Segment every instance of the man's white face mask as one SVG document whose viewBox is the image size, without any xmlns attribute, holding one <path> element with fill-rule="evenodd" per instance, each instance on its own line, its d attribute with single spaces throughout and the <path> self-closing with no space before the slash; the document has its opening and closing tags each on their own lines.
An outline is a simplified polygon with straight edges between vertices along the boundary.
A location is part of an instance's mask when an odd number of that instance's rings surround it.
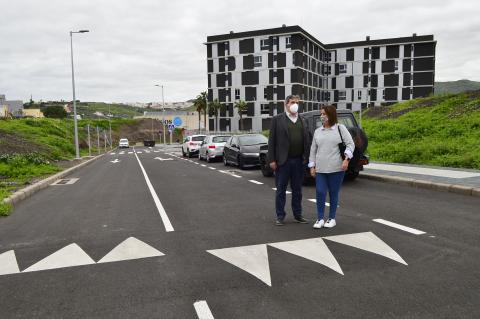
<svg viewBox="0 0 480 319">
<path fill-rule="evenodd" d="M 290 105 L 290 113 L 292 114 L 296 114 L 298 111 L 298 105 L 297 103 L 293 103 L 295 104 Z"/>
</svg>

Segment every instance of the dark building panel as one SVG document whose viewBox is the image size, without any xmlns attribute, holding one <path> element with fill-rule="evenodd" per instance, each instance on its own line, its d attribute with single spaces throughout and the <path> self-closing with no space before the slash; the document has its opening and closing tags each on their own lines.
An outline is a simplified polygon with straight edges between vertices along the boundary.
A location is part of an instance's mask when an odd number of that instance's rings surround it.
<svg viewBox="0 0 480 319">
<path fill-rule="evenodd" d="M 364 48 L 364 60 L 368 60 L 369 58 L 369 48 Z"/>
<path fill-rule="evenodd" d="M 371 59 L 379 59 L 380 57 L 380 47 L 372 47 L 372 50 Z"/>
<path fill-rule="evenodd" d="M 370 73 L 376 73 L 376 62 L 374 61 L 373 60 L 370 64 L 371 68 Z"/>
<path fill-rule="evenodd" d="M 232 73 L 228 73 L 227 75 L 226 82 L 228 82 L 226 86 L 232 86 Z"/>
<path fill-rule="evenodd" d="M 248 108 L 247 109 L 247 116 L 252 116 L 256 115 L 254 113 L 254 103 L 247 103 Z"/>
<path fill-rule="evenodd" d="M 217 55 L 218 57 L 225 56 L 225 43 L 217 43 Z"/>
<path fill-rule="evenodd" d="M 230 102 L 227 106 L 227 109 L 229 114 L 228 116 L 232 117 L 234 114 L 233 110 L 234 108 L 233 104 L 231 103 Z"/>
<path fill-rule="evenodd" d="M 415 58 L 413 63 L 413 70 L 416 71 L 429 71 L 434 70 L 434 58 Z"/>
<path fill-rule="evenodd" d="M 219 111 L 220 111 L 219 114 L 220 117 L 225 117 L 227 116 L 226 113 L 228 106 L 226 104 L 222 104 L 222 106 Z M 228 92 L 226 93 L 227 95 L 229 90 L 225 90 Z"/>
<path fill-rule="evenodd" d="M 280 114 L 284 112 L 285 111 L 284 102 L 277 102 L 277 114 Z"/>
<path fill-rule="evenodd" d="M 243 57 L 243 69 L 246 70 L 250 70 L 254 69 L 254 55 L 246 55 L 244 56 Z"/>
<path fill-rule="evenodd" d="M 411 73 L 404 73 L 403 76 L 403 86 L 410 86 L 411 78 Z"/>
<path fill-rule="evenodd" d="M 208 90 L 207 100 L 211 102 L 212 100 L 213 102 L 213 90 L 211 89 Z"/>
<path fill-rule="evenodd" d="M 213 60 L 208 60 L 207 64 L 208 70 L 209 73 L 213 72 L 214 67 L 213 64 Z"/>
<path fill-rule="evenodd" d="M 212 56 L 212 44 L 207 44 L 207 58 L 211 58 Z"/>
<path fill-rule="evenodd" d="M 376 101 L 377 99 L 377 90 L 375 89 L 370 89 L 370 101 Z"/>
<path fill-rule="evenodd" d="M 386 58 L 389 59 L 399 58 L 399 45 L 391 45 L 386 47 Z"/>
<path fill-rule="evenodd" d="M 219 89 L 218 94 L 219 92 L 219 102 L 225 102 L 226 100 L 226 89 Z"/>
<path fill-rule="evenodd" d="M 244 131 L 248 131 L 252 130 L 252 118 L 245 118 L 245 117 L 242 119 L 243 123 L 243 129 Z M 240 129 L 241 125 L 240 120 L 239 119 L 238 126 Z"/>
<path fill-rule="evenodd" d="M 273 86 L 268 86 L 264 88 L 264 98 L 266 98 L 268 100 L 273 100 Z"/>
<path fill-rule="evenodd" d="M 291 35 L 291 49 L 294 50 L 302 50 L 303 48 L 303 40 L 304 40 L 302 36 L 298 34 L 295 34 Z"/>
<path fill-rule="evenodd" d="M 398 89 L 396 88 L 385 88 L 385 100 L 388 101 L 394 101 L 398 100 Z"/>
<path fill-rule="evenodd" d="M 254 53 L 254 39 L 252 38 L 253 39 L 248 39 L 240 40 L 239 43 L 239 50 L 240 54 L 243 54 Z"/>
<path fill-rule="evenodd" d="M 410 88 L 402 88 L 402 100 L 409 100 L 410 98 Z"/>
<path fill-rule="evenodd" d="M 374 74 L 372 75 L 371 76 L 371 87 L 378 87 L 378 75 Z"/>
<path fill-rule="evenodd" d="M 225 75 L 223 74 L 216 74 L 216 86 L 219 87 L 223 87 L 227 86 L 225 84 Z"/>
<path fill-rule="evenodd" d="M 399 75 L 397 74 L 386 74 L 388 75 L 384 75 L 384 86 L 387 87 L 398 86 L 399 84 Z"/>
<path fill-rule="evenodd" d="M 346 109 L 351 110 L 352 108 L 352 103 L 347 103 L 346 105 Z"/>
<path fill-rule="evenodd" d="M 335 75 L 339 75 L 339 63 L 335 63 Z"/>
<path fill-rule="evenodd" d="M 277 100 L 284 100 L 286 98 L 285 93 L 285 87 L 283 86 L 277 86 L 276 90 L 277 94 Z"/>
<path fill-rule="evenodd" d="M 424 97 L 425 97 L 433 93 L 433 87 L 413 87 L 413 98 Z"/>
<path fill-rule="evenodd" d="M 434 73 L 432 72 L 420 72 L 418 73 L 414 73 L 413 76 L 413 84 L 414 86 L 419 85 L 434 85 L 433 81 L 434 79 Z"/>
<path fill-rule="evenodd" d="M 269 130 L 271 125 L 271 118 L 266 118 L 262 119 L 262 128 L 263 132 L 265 130 Z"/>
<path fill-rule="evenodd" d="M 405 59 L 403 60 L 403 64 L 402 68 L 403 72 L 410 72 L 411 68 L 411 60 L 409 59 Z"/>
<path fill-rule="evenodd" d="M 365 75 L 363 78 L 363 87 L 368 87 L 368 75 Z"/>
<path fill-rule="evenodd" d="M 268 68 L 273 68 L 274 60 L 274 55 L 273 53 L 269 53 L 268 56 Z"/>
<path fill-rule="evenodd" d="M 434 56 L 435 54 L 435 43 L 418 43 L 414 44 L 414 55 L 415 57 L 424 56 Z"/>
<path fill-rule="evenodd" d="M 245 71 L 247 72 L 242 72 L 242 85 L 255 85 L 259 84 L 259 75 L 258 71 Z"/>
<path fill-rule="evenodd" d="M 347 76 L 349 77 L 345 77 L 345 87 L 348 88 L 353 88 L 354 86 L 354 77 L 352 76 Z"/>
<path fill-rule="evenodd" d="M 354 50 L 352 47 L 351 49 L 347 49 L 346 52 L 346 60 L 349 61 L 354 61 Z"/>
<path fill-rule="evenodd" d="M 362 64 L 363 74 L 368 74 L 369 64 L 369 62 L 363 62 Z"/>
<path fill-rule="evenodd" d="M 277 67 L 279 68 L 286 67 L 286 53 L 277 53 Z"/>
<path fill-rule="evenodd" d="M 231 123 L 229 118 L 225 119 L 221 119 L 223 118 L 219 119 L 220 125 L 220 131 L 231 131 Z"/>
<path fill-rule="evenodd" d="M 219 65 L 219 72 L 225 72 L 225 58 L 220 58 L 218 59 Z"/>
<path fill-rule="evenodd" d="M 339 100 L 339 95 L 338 90 L 335 90 L 334 93 L 334 102 L 338 102 Z"/>
<path fill-rule="evenodd" d="M 256 87 L 245 87 L 245 100 L 248 101 L 254 101 L 258 98 L 257 97 Z"/>
<path fill-rule="evenodd" d="M 395 72 L 395 61 L 393 60 L 388 60 L 386 61 L 382 61 L 382 73 L 388 73 Z"/>
<path fill-rule="evenodd" d="M 228 60 L 228 69 L 229 71 L 233 71 L 237 68 L 236 67 L 235 57 L 229 57 Z"/>
<path fill-rule="evenodd" d="M 301 52 L 297 51 L 293 53 L 293 64 L 294 66 L 298 66 L 303 67 L 303 54 Z"/>
<path fill-rule="evenodd" d="M 215 126 L 215 119 L 209 119 L 208 123 L 209 127 L 209 130 L 213 131 Z"/>
<path fill-rule="evenodd" d="M 332 78 L 331 83 L 332 81 L 331 86 L 331 88 L 334 89 L 336 89 L 336 78 Z"/>
<path fill-rule="evenodd" d="M 412 45 L 410 44 L 408 44 L 404 46 L 404 57 L 411 57 L 411 55 Z"/>
<path fill-rule="evenodd" d="M 284 70 L 282 69 L 277 69 L 276 72 L 277 83 L 282 84 L 284 83 Z"/>
</svg>

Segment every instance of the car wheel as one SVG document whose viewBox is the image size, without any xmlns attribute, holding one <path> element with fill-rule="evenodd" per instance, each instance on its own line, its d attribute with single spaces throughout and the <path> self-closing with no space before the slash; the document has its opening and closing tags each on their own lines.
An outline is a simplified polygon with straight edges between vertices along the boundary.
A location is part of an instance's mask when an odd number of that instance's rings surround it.
<svg viewBox="0 0 480 319">
<path fill-rule="evenodd" d="M 270 177 L 273 176 L 273 172 L 269 165 L 264 158 L 260 160 L 261 164 L 261 167 L 262 175 L 266 177 Z"/>
<path fill-rule="evenodd" d="M 182 156 L 185 157 L 186 157 L 186 154 L 182 146 Z"/>
<path fill-rule="evenodd" d="M 237 163 L 239 168 L 243 170 L 244 168 L 245 170 L 244 162 L 241 156 L 239 155 L 237 158 Z"/>
<path fill-rule="evenodd" d="M 207 163 L 210 163 L 211 162 L 209 157 L 207 152 L 205 158 L 205 159 Z"/>
<path fill-rule="evenodd" d="M 225 154 L 223 154 L 223 160 L 224 166 L 228 166 L 228 162 Z"/>
</svg>

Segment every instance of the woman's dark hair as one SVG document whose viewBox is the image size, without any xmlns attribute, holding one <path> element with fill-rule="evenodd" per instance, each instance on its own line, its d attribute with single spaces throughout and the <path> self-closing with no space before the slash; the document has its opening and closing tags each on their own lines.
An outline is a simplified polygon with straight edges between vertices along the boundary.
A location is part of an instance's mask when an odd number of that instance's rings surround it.
<svg viewBox="0 0 480 319">
<path fill-rule="evenodd" d="M 331 105 L 325 105 L 321 107 L 325 112 L 328 118 L 328 121 L 329 125 L 333 125 L 338 123 L 336 108 L 335 106 Z"/>
</svg>

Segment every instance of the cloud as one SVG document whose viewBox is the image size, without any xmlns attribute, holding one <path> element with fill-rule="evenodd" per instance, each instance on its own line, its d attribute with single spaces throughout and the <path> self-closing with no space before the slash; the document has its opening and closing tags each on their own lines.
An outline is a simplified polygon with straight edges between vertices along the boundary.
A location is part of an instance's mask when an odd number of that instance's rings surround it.
<svg viewBox="0 0 480 319">
<path fill-rule="evenodd" d="M 2 22 L 0 26 L 0 91 L 10 99 L 28 99 L 31 93 L 35 99 L 72 99 L 69 30 L 90 29 L 90 33 L 74 35 L 74 48 L 76 91 L 78 99 L 93 101 L 160 101 L 161 93 L 156 84 L 164 84 L 166 101 L 183 101 L 193 97 L 206 88 L 206 52 L 204 44 L 208 35 L 227 33 L 231 30 L 237 32 L 288 25 L 298 25 L 324 43 L 363 40 L 367 34 L 374 38 L 407 36 L 415 32 L 419 34 L 434 34 L 437 41 L 436 80 L 454 80 L 462 78 L 480 80 L 480 42 L 478 17 L 480 6 L 476 1 L 431 0 L 379 1 L 370 0 L 346 1 L 323 0 L 319 1 L 243 1 L 217 0 L 201 1 L 105 0 L 101 1 L 79 0 L 74 2 L 54 0 L 15 0 L 2 7 Z"/>
</svg>

